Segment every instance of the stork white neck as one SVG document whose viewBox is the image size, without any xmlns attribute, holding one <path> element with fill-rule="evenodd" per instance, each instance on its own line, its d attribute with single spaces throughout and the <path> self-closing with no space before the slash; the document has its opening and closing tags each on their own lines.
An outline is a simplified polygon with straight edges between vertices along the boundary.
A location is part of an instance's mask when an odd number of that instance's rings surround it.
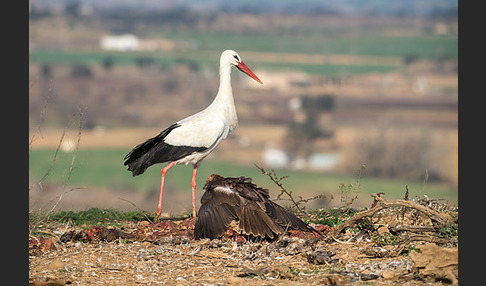
<svg viewBox="0 0 486 286">
<path fill-rule="evenodd" d="M 218 92 L 212 103 L 207 108 L 213 116 L 221 116 L 229 128 L 230 132 L 236 128 L 238 122 L 234 100 L 232 91 L 231 80 L 231 69 L 232 65 L 234 65 L 228 56 L 224 51 L 221 56 L 219 73 L 220 75 L 220 82 Z"/>
<path fill-rule="evenodd" d="M 237 118 L 233 95 L 232 93 L 231 78 L 231 67 L 235 66 L 240 70 L 261 84 L 263 82 L 241 61 L 241 57 L 234 50 L 226 50 L 221 54 L 220 61 L 220 67 L 219 71 L 220 77 L 220 85 L 215 99 L 208 108 L 215 114 L 219 114 L 223 116 L 223 119 L 229 128 L 230 132 L 237 126 Z"/>
<path fill-rule="evenodd" d="M 231 81 L 231 69 L 232 65 L 228 62 L 226 62 L 222 55 L 220 62 L 220 67 L 219 71 L 220 79 L 220 83 L 217 96 L 216 98 L 221 97 L 233 100 Z"/>
</svg>

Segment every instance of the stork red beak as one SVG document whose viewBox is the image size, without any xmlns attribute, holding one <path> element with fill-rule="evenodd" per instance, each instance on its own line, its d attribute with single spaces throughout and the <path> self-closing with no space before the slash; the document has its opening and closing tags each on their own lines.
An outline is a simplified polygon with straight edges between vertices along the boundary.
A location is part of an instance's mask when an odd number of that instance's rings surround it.
<svg viewBox="0 0 486 286">
<path fill-rule="evenodd" d="M 235 66 L 241 71 L 245 73 L 252 78 L 261 84 L 263 84 L 263 83 L 248 67 L 242 62 Z"/>
</svg>

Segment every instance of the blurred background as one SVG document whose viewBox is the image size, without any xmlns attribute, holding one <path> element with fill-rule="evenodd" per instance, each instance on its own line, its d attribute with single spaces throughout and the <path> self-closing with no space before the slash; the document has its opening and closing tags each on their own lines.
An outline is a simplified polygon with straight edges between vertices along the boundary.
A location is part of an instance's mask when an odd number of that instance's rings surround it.
<svg viewBox="0 0 486 286">
<path fill-rule="evenodd" d="M 217 94 L 219 59 L 222 50 L 234 49 L 262 81 L 261 85 L 234 69 L 232 75 L 233 90 L 240 126 L 202 164 L 198 171 L 196 199 L 199 204 L 205 179 L 212 173 L 228 176 L 251 176 L 256 184 L 269 188 L 273 198 L 281 191 L 255 164 L 282 177 L 282 185 L 296 197 L 324 196 L 307 203 L 309 209 L 333 206 L 370 206 L 372 193 L 385 192 L 385 198 L 403 198 L 407 187 L 411 196 L 437 198 L 457 205 L 458 191 L 458 0 L 409 1 L 354 0 L 332 1 L 226 1 L 30 0 L 29 5 L 29 203 L 31 212 L 51 209 L 78 210 L 94 207 L 156 211 L 162 165 L 151 166 L 142 176 L 133 177 L 123 164 L 125 155 L 136 145 L 157 134 L 172 123 L 205 108 Z M 170 215 L 187 214 L 191 209 L 190 181 L 193 166 L 178 166 L 168 171 L 162 211 Z"/>
</svg>

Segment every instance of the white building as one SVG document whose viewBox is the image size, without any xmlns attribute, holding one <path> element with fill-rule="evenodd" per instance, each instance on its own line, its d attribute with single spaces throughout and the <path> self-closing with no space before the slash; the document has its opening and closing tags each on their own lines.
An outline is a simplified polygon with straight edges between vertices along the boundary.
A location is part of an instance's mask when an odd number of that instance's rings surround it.
<svg viewBox="0 0 486 286">
<path fill-rule="evenodd" d="M 103 36 L 100 40 L 100 45 L 103 50 L 112 51 L 132 51 L 137 49 L 139 45 L 139 39 L 135 36 L 131 34 L 124 34 L 122 35 L 107 35 Z"/>
<path fill-rule="evenodd" d="M 271 168 L 283 168 L 288 166 L 289 160 L 288 156 L 287 155 L 283 150 L 269 146 L 266 146 L 263 151 L 262 154 L 262 158 L 265 164 L 266 165 Z"/>
</svg>

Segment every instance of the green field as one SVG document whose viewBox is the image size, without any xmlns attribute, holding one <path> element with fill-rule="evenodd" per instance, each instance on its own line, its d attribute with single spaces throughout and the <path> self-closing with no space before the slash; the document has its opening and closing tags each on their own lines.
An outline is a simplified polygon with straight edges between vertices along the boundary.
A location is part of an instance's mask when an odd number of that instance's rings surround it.
<svg viewBox="0 0 486 286">
<path fill-rule="evenodd" d="M 450 36 L 385 36 L 375 32 L 371 33 L 364 33 L 357 36 L 328 35 L 316 32 L 312 33 L 307 33 L 278 34 L 213 34 L 179 33 L 175 35 L 167 35 L 168 39 L 191 41 L 196 43 L 199 51 L 217 51 L 224 47 L 238 47 L 238 50 L 245 51 L 292 53 L 325 54 L 340 54 L 374 56 L 393 56 L 402 57 L 414 55 L 420 58 L 436 59 L 443 57 L 458 58 L 458 38 Z"/>
<path fill-rule="evenodd" d="M 105 187 L 125 190 L 130 189 L 140 192 L 157 192 L 159 187 L 161 166 L 152 166 L 142 175 L 133 177 L 123 164 L 123 157 L 131 150 L 97 149 L 95 150 L 80 150 L 77 154 L 74 164 L 74 169 L 69 180 L 68 185 L 72 187 Z M 456 204 L 458 196 L 457 187 L 441 183 L 414 181 L 398 180 L 367 177 L 365 169 L 359 183 L 358 199 L 363 198 L 369 200 L 371 193 L 384 192 L 387 199 L 398 199 L 403 197 L 406 184 L 410 192 L 410 197 L 426 194 L 431 198 L 447 199 Z M 357 185 L 357 174 L 347 175 L 342 175 L 323 172 L 308 172 L 307 171 L 283 170 L 275 170 L 278 177 L 289 176 L 281 182 L 286 189 L 293 192 L 295 196 L 310 197 L 318 194 L 335 195 L 334 201 L 339 201 L 342 190 L 341 185 L 349 186 L 350 184 Z M 215 161 L 208 158 L 202 164 L 199 169 L 197 179 L 197 190 L 201 190 L 205 180 L 211 173 L 217 173 L 224 176 L 247 176 L 252 177 L 254 182 L 260 186 L 269 188 L 274 196 L 279 193 L 278 187 L 270 179 L 254 166 L 243 166 L 227 162 Z M 29 170 L 30 184 L 34 183 L 46 173 L 53 160 L 55 150 L 32 150 L 29 154 Z M 192 172 L 192 165 L 187 166 L 177 166 L 169 170 L 165 183 L 166 188 L 172 188 L 178 190 L 190 189 L 190 180 Z M 59 152 L 58 157 L 46 181 L 52 183 L 64 183 L 67 177 L 73 154 Z"/>
<path fill-rule="evenodd" d="M 118 52 L 63 50 L 34 50 L 29 53 L 29 61 L 33 62 L 59 64 L 66 63 L 100 64 L 107 58 L 112 59 L 115 65 L 135 65 L 138 58 L 145 57 L 155 59 L 157 64 L 163 67 L 169 67 L 176 64 L 182 60 L 194 62 L 199 66 L 215 66 L 220 54 L 222 47 L 237 49 L 241 52 L 247 51 L 279 53 L 333 54 L 346 55 L 434 59 L 449 58 L 458 59 L 458 38 L 450 36 L 432 36 L 396 37 L 368 34 L 351 37 L 335 36 L 331 38 L 318 33 L 302 33 L 286 35 L 264 34 L 212 34 L 180 33 L 172 35 L 163 35 L 167 38 L 178 41 L 187 41 L 193 43 L 197 48 L 189 51 L 155 52 Z M 399 68 L 394 66 L 367 65 L 363 66 L 357 65 L 344 66 L 340 65 L 328 65 L 281 62 L 253 62 L 248 58 L 248 63 L 254 68 L 277 69 L 291 69 L 298 70 L 312 74 L 327 75 L 332 75 L 337 73 L 360 74 L 372 72 L 389 72 Z M 161 37 L 161 35 L 155 35 L 152 37 Z"/>
</svg>

